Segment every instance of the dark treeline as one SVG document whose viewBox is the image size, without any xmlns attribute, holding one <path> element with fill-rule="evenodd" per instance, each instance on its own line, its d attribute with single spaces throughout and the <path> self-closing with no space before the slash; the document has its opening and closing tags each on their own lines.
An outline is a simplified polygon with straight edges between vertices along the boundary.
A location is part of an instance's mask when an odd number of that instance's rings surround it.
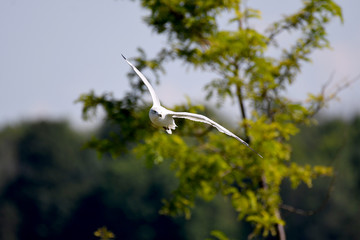
<svg viewBox="0 0 360 240">
<path fill-rule="evenodd" d="M 182 217 L 161 216 L 158 212 L 162 205 L 162 199 L 169 196 L 177 183 L 174 173 L 169 169 L 170 160 L 151 168 L 146 167 L 143 160 L 136 159 L 131 153 L 127 153 L 116 159 L 104 155 L 99 159 L 94 151 L 82 148 L 88 137 L 71 129 L 66 122 L 39 121 L 25 123 L 3 128 L 0 133 L 0 239 L 97 239 L 92 233 L 104 225 L 113 232 L 117 239 L 204 239 L 210 236 L 211 229 L 221 230 L 232 239 L 245 239 L 251 230 L 251 226 L 242 225 L 236 221 L 236 215 L 231 209 L 229 201 L 220 197 L 211 202 L 199 202 L 190 220 L 186 220 Z M 350 121 L 332 120 L 310 128 L 305 128 L 292 140 L 294 160 L 304 164 L 308 163 L 312 165 L 321 164 L 333 166 L 336 174 L 335 179 L 326 178 L 315 181 L 312 189 L 302 186 L 294 191 L 286 181 L 281 189 L 284 202 L 283 218 L 287 221 L 286 230 L 289 239 L 356 239 L 360 234 L 360 174 L 360 117 Z M 106 134 L 109 128 L 102 128 L 98 134 Z"/>
</svg>

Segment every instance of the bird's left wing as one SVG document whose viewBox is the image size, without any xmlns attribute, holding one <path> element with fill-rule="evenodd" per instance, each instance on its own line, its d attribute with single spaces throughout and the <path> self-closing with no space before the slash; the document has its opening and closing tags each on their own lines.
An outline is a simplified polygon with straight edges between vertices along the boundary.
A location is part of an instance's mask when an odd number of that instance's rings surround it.
<svg viewBox="0 0 360 240">
<path fill-rule="evenodd" d="M 156 106 L 160 106 L 160 102 L 153 88 L 149 82 L 143 74 L 129 61 L 121 54 L 122 56 L 125 60 L 133 69 L 141 79 L 143 82 L 147 87 L 151 95 L 153 101 L 153 105 Z"/>
<path fill-rule="evenodd" d="M 249 146 L 249 144 L 224 127 L 212 120 L 205 116 L 198 114 L 191 113 L 187 112 L 172 112 L 172 110 L 169 114 L 174 118 L 181 118 L 188 119 L 193 121 L 202 122 L 210 125 L 216 128 L 217 128 L 217 130 L 230 136 L 236 139 L 242 143 L 249 148 L 259 156 L 262 158 L 264 158 L 262 156 Z"/>
</svg>

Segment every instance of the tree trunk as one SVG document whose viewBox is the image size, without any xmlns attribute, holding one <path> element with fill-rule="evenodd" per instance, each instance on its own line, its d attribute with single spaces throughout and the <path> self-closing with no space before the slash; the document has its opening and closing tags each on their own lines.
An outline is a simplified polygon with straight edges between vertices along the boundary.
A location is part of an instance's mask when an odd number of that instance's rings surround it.
<svg viewBox="0 0 360 240">
<path fill-rule="evenodd" d="M 277 224 L 276 227 L 276 231 L 277 235 L 276 235 L 275 239 L 280 240 L 286 240 L 286 235 L 285 230 L 283 225 L 279 224 Z M 268 189 L 268 187 L 265 176 L 262 176 L 261 183 L 261 188 L 266 189 Z M 275 212 L 276 217 L 280 219 L 281 219 L 280 211 L 278 208 Z"/>
</svg>

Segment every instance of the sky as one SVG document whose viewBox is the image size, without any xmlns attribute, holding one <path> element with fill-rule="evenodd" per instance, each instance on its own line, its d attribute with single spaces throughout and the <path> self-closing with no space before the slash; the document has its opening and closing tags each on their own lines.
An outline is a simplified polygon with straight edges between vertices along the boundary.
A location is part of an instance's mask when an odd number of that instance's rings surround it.
<svg viewBox="0 0 360 240">
<path fill-rule="evenodd" d="M 129 58 L 138 56 L 137 48 L 141 46 L 150 57 L 154 57 L 158 50 L 166 45 L 166 37 L 158 35 L 150 29 L 142 19 L 149 13 L 141 7 L 139 1 L 116 0 L 0 0 L 0 126 L 17 123 L 29 119 L 68 119 L 76 128 L 83 129 L 96 125 L 101 119 L 101 115 L 89 122 L 84 122 L 81 117 L 81 105 L 73 102 L 82 94 L 93 90 L 98 94 L 112 92 L 119 100 L 130 87 L 126 74 L 131 70 L 122 58 L 121 53 Z M 304 65 L 302 72 L 294 86 L 289 89 L 288 94 L 295 100 L 303 100 L 308 92 L 317 93 L 333 73 L 334 75 L 333 85 L 346 78 L 350 79 L 360 74 L 359 47 L 360 39 L 359 16 L 360 1 L 338 1 L 343 8 L 344 24 L 336 19 L 328 26 L 329 38 L 332 49 L 315 52 L 312 56 L 312 63 Z M 179 61 L 165 65 L 166 75 L 162 76 L 160 85 L 154 87 L 160 99 L 167 106 L 184 103 L 187 95 L 195 102 L 204 102 L 205 94 L 203 87 L 214 76 L 210 73 L 195 70 Z M 251 24 L 261 30 L 272 21 L 280 19 L 282 15 L 297 10 L 301 1 L 273 0 L 249 0 L 248 4 L 262 11 L 262 19 Z M 360 80 L 340 93 L 339 100 L 332 102 L 322 113 L 329 116 L 349 117 L 360 112 Z M 238 111 L 238 107 L 227 102 L 219 111 L 228 116 Z M 148 78 L 154 79 L 153 73 L 144 71 Z M 238 119 L 239 113 L 235 113 L 234 119 Z"/>
</svg>

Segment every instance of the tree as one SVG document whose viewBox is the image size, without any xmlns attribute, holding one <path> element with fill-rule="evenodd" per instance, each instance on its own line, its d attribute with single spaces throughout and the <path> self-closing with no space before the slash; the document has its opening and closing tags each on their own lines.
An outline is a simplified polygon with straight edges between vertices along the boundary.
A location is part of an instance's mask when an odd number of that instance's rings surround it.
<svg viewBox="0 0 360 240">
<path fill-rule="evenodd" d="M 0 182 L 0 220 L 1 224 L 0 233 L 0 239 L 57 239 L 64 229 L 81 199 L 95 185 L 100 165 L 93 154 L 89 150 L 80 151 L 84 138 L 72 130 L 66 122 L 55 122 L 39 121 L 6 128 L 0 130 L 0 165 L 4 173 Z"/>
<path fill-rule="evenodd" d="M 102 152 L 111 152 L 115 157 L 125 150 L 130 149 L 147 160 L 148 164 L 159 164 L 164 161 L 172 161 L 171 166 L 179 180 L 179 185 L 170 199 L 165 200 L 161 213 L 172 215 L 183 214 L 189 218 L 197 196 L 210 201 L 218 194 L 229 198 L 240 219 L 251 223 L 254 228 L 250 238 L 260 235 L 264 237 L 271 235 L 285 240 L 284 222 L 280 214 L 281 198 L 279 193 L 281 183 L 288 178 L 295 189 L 302 182 L 311 188 L 313 180 L 320 176 L 332 176 L 332 167 L 300 165 L 290 160 L 291 152 L 290 137 L 299 132 L 299 126 L 314 124 L 314 115 L 332 99 L 341 88 L 329 93 L 325 92 L 326 86 L 319 94 L 312 94 L 303 102 L 295 102 L 285 96 L 285 90 L 294 83 L 300 72 L 302 64 L 310 61 L 310 56 L 313 51 L 329 47 L 325 25 L 332 19 L 337 18 L 343 21 L 341 9 L 333 0 L 318 0 L 302 1 L 302 8 L 274 23 L 270 24 L 265 32 L 258 31 L 249 24 L 253 19 L 260 18 L 261 11 L 249 7 L 242 0 L 226 1 L 178 0 L 174 1 L 162 0 L 141 0 L 142 6 L 150 11 L 145 21 L 159 34 L 165 34 L 168 38 L 168 45 L 161 50 L 155 59 L 147 60 L 144 51 L 140 50 L 141 56 L 136 58 L 139 68 L 150 67 L 157 74 L 164 62 L 180 59 L 192 66 L 214 72 L 218 76 L 206 85 L 207 97 L 212 98 L 216 97 L 221 104 L 227 97 L 238 103 L 241 116 L 239 123 L 242 137 L 264 156 L 264 160 L 259 158 L 235 140 L 209 130 L 206 126 L 190 122 L 181 122 L 182 128 L 178 130 L 176 135 L 168 136 L 161 131 L 143 129 L 143 124 L 148 124 L 146 109 L 139 100 L 146 89 L 140 81 L 132 83 L 135 89 L 120 101 L 107 94 L 98 97 L 93 93 L 82 95 L 78 100 L 84 104 L 83 113 L 85 118 L 100 105 L 106 110 L 106 119 L 116 124 L 121 132 L 121 138 L 113 134 L 104 139 L 92 139 L 88 145 Z M 297 39 L 288 47 L 279 47 L 278 38 L 285 32 L 296 33 Z M 218 22 L 223 12 L 229 15 L 229 23 L 233 24 L 233 30 L 222 29 Z M 201 106 L 193 106 L 189 103 L 174 108 L 194 112 L 203 112 L 207 110 Z M 269 54 L 269 49 L 275 49 L 282 53 L 276 57 Z M 221 232 L 214 232 L 214 237 L 225 238 Z"/>
</svg>

